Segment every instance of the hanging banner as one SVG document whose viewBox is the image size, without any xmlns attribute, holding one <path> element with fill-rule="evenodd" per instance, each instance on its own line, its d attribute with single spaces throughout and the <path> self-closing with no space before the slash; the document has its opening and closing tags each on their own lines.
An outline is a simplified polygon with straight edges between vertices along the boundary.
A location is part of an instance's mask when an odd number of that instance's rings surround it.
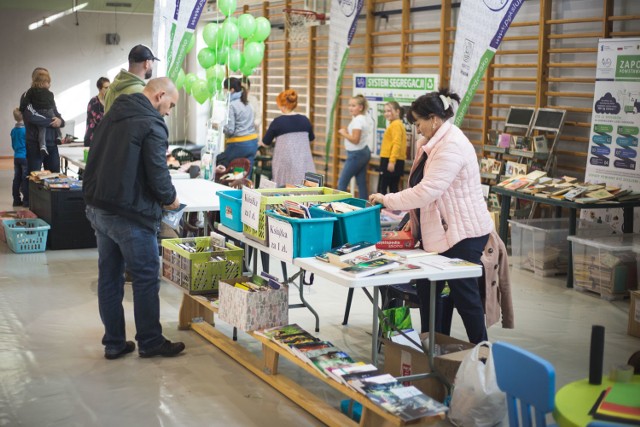
<svg viewBox="0 0 640 427">
<path fill-rule="evenodd" d="M 460 126 L 478 87 L 501 42 L 520 8 L 525 0 L 462 0 L 456 27 L 456 33 L 451 74 L 450 89 L 462 98 L 454 120 L 455 125 Z M 480 21 L 483 25 L 477 25 Z"/>
<path fill-rule="evenodd" d="M 374 123 L 374 131 L 370 136 L 369 146 L 373 157 L 379 157 L 383 136 L 388 124 L 384 116 L 384 106 L 387 102 L 396 101 L 406 110 L 416 98 L 429 92 L 437 90 L 440 77 L 436 74 L 353 74 L 353 95 L 362 94 L 367 99 L 369 106 L 368 115 Z M 411 126 L 404 120 L 408 128 L 407 133 L 408 137 L 412 136 Z M 412 159 L 412 153 L 408 153 L 408 159 Z M 413 145 L 409 144 L 407 148 L 411 149 Z"/>
<path fill-rule="evenodd" d="M 619 39 L 600 39 L 598 47 L 596 77 L 594 92 L 594 99 L 585 177 L 585 182 L 600 183 L 640 192 L 640 173 L 638 155 L 638 142 L 640 135 L 640 38 L 621 38 Z M 609 223 L 618 231 L 622 231 L 623 218 L 621 209 L 583 211 L 582 216 Z M 634 216 L 634 232 L 640 231 L 640 209 L 636 209 Z"/>
<path fill-rule="evenodd" d="M 364 0 L 332 0 L 330 14 L 330 28 L 328 52 L 329 52 L 328 71 L 327 98 L 327 108 L 326 164 L 327 168 L 331 144 L 333 137 L 333 130 L 335 111 L 342 85 L 342 79 L 344 71 L 349 54 L 349 47 L 352 41 L 356 31 L 358 18 L 363 6 Z"/>
<path fill-rule="evenodd" d="M 164 67 L 164 74 L 159 72 L 158 75 L 165 75 L 175 81 L 185 58 L 189 47 L 195 40 L 191 40 L 195 37 L 194 31 L 201 15 L 202 11 L 206 4 L 206 0 L 156 0 L 154 8 L 153 33 L 153 48 L 155 52 L 159 52 Z"/>
</svg>

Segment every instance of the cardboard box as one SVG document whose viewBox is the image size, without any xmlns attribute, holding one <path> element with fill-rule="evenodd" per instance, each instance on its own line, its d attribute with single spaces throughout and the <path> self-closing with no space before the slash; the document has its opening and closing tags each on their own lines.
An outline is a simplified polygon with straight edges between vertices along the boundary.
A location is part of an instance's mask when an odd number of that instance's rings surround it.
<svg viewBox="0 0 640 427">
<path fill-rule="evenodd" d="M 231 284 L 221 281 L 219 285 L 219 319 L 243 331 L 250 331 L 281 326 L 288 324 L 288 286 L 281 285 L 280 289 L 256 292 L 249 292 L 232 286 L 237 282 L 243 282 L 250 281 L 251 277 L 243 276 L 236 279 Z"/>
<path fill-rule="evenodd" d="M 383 339 L 385 353 L 383 371 L 397 377 L 431 372 L 427 355 L 412 348 Z M 474 344 L 444 335 L 436 333 L 436 344 L 443 346 L 457 346 L 463 350 L 434 357 L 434 368 L 447 379 L 450 383 L 454 382 L 457 371 L 464 357 L 474 348 Z M 446 388 L 441 382 L 434 378 L 428 378 L 423 380 L 416 381 L 412 384 L 424 393 L 441 402 L 445 399 Z M 429 334 L 421 334 L 421 339 L 424 340 Z M 486 347 L 481 354 L 487 357 Z"/>
<path fill-rule="evenodd" d="M 640 291 L 636 290 L 630 292 L 630 305 L 628 327 L 628 334 L 640 338 Z"/>
</svg>

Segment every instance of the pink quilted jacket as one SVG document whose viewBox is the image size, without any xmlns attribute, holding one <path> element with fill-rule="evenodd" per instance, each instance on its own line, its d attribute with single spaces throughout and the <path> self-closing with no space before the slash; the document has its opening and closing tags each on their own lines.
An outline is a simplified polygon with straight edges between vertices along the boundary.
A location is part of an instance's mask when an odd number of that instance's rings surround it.
<svg viewBox="0 0 640 427">
<path fill-rule="evenodd" d="M 400 192 L 384 195 L 384 205 L 389 208 L 406 210 L 420 208 L 420 224 L 423 247 L 426 251 L 442 253 L 463 239 L 487 235 L 493 230 L 494 226 L 483 197 L 478 162 L 474 147 L 460 129 L 449 122 L 445 122 L 431 139 L 419 149 L 426 151 L 428 157 L 424 167 L 424 177 L 418 185 Z M 418 218 L 413 210 L 411 216 L 412 229 L 416 234 Z M 419 151 L 412 167 L 412 173 L 422 152 Z"/>
</svg>

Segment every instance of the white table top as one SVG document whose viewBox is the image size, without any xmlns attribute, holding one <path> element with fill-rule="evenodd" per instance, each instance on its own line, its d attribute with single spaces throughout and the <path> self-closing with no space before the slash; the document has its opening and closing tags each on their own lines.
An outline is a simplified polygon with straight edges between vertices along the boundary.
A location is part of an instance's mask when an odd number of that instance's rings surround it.
<svg viewBox="0 0 640 427">
<path fill-rule="evenodd" d="M 176 189 L 178 198 L 180 202 L 186 204 L 185 212 L 218 211 L 220 208 L 220 203 L 216 192 L 222 190 L 229 190 L 230 187 L 207 180 L 197 178 L 195 179 L 186 179 L 172 178 L 172 183 Z"/>
<path fill-rule="evenodd" d="M 331 281 L 331 282 L 345 287 L 356 288 L 383 286 L 391 284 L 406 283 L 418 279 L 427 279 L 433 281 L 439 281 L 482 276 L 482 267 L 456 267 L 443 270 L 420 262 L 429 257 L 446 258 L 439 255 L 426 255 L 422 257 L 411 258 L 408 263 L 420 266 L 422 269 L 394 271 L 388 273 L 358 278 L 353 277 L 340 271 L 340 267 L 319 260 L 314 257 L 294 258 L 293 265 Z M 223 225 L 219 225 L 219 230 L 223 233 L 261 251 L 274 255 L 269 248 L 247 237 L 241 232 L 234 231 Z"/>
<path fill-rule="evenodd" d="M 86 147 L 82 146 L 74 146 L 62 145 L 58 147 L 59 157 L 66 159 L 69 163 L 73 164 L 81 169 L 85 169 L 86 164 L 84 161 L 84 151 Z"/>
</svg>

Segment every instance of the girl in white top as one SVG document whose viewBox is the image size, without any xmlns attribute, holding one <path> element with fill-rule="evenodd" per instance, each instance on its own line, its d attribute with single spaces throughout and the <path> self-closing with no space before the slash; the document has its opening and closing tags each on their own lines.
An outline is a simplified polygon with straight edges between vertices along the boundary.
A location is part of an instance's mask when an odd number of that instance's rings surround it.
<svg viewBox="0 0 640 427">
<path fill-rule="evenodd" d="M 371 120 L 367 117 L 368 105 L 366 98 L 362 95 L 357 95 L 350 99 L 348 106 L 352 119 L 347 129 L 341 128 L 338 133 L 345 139 L 345 147 L 347 151 L 347 157 L 340 175 L 338 183 L 338 189 L 345 192 L 352 177 L 356 176 L 356 181 L 358 188 L 358 197 L 362 199 L 368 199 L 367 177 L 366 173 L 371 154 L 368 144 L 372 129 L 372 125 Z"/>
</svg>

